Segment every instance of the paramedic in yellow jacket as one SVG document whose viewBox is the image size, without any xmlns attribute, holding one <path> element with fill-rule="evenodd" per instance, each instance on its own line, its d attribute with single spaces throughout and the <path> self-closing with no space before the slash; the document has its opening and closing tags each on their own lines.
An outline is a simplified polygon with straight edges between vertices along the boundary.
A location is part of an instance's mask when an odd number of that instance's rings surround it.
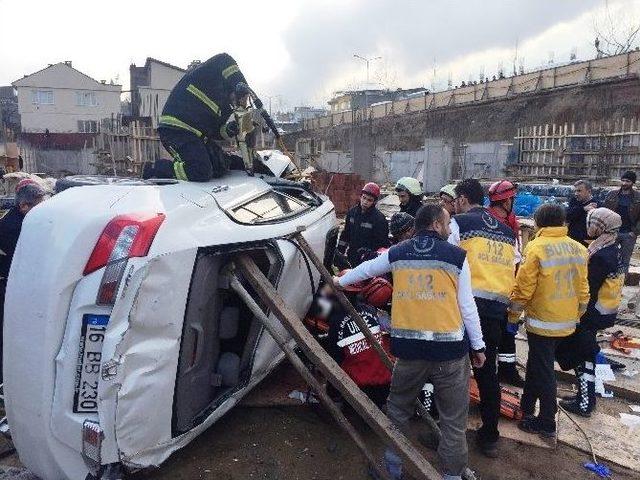
<svg viewBox="0 0 640 480">
<path fill-rule="evenodd" d="M 523 315 L 527 333 L 529 349 L 524 390 L 521 400 L 521 407 L 525 416 L 518 425 L 522 430 L 549 438 L 555 438 L 556 434 L 557 387 L 554 369 L 555 350 L 559 341 L 573 333 L 580 318 L 587 308 L 589 300 L 589 286 L 587 278 L 587 249 L 580 243 L 568 237 L 565 223 L 566 215 L 563 206 L 555 204 L 543 204 L 535 213 L 534 218 L 537 230 L 535 237 L 526 246 L 523 260 L 518 271 L 509 309 L 509 330 L 514 332 Z M 539 415 L 535 416 L 535 404 L 540 400 Z"/>
<path fill-rule="evenodd" d="M 483 336 L 486 346 L 486 361 L 483 367 L 474 369 L 474 376 L 477 382 L 480 395 L 480 410 L 482 425 L 478 431 L 477 438 L 478 447 L 484 455 L 495 459 L 498 455 L 498 443 L 499 435 L 498 424 L 500 413 L 501 392 L 497 372 L 497 355 L 502 335 L 506 328 L 509 298 L 515 278 L 515 266 L 517 254 L 515 234 L 511 228 L 498 220 L 483 205 L 484 191 L 477 179 L 465 179 L 457 184 L 454 189 L 455 194 L 454 205 L 457 214 L 451 220 L 451 232 L 449 242 L 460 247 L 466 251 L 471 273 L 472 291 L 479 314 Z"/>
</svg>

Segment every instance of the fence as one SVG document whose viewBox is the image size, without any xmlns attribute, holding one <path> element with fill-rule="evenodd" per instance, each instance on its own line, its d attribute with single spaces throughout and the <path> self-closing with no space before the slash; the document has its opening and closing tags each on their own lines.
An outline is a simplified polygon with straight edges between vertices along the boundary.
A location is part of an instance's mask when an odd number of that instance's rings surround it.
<svg viewBox="0 0 640 480">
<path fill-rule="evenodd" d="M 96 139 L 97 171 L 101 174 L 128 176 L 141 176 L 145 163 L 153 162 L 159 158 L 170 158 L 162 146 L 156 130 L 151 127 L 145 127 L 134 121 L 127 127 L 118 126 L 112 130 L 103 131 Z"/>
<path fill-rule="evenodd" d="M 626 170 L 640 171 L 640 127 L 638 118 L 623 119 L 604 122 L 588 122 L 581 125 L 572 124 L 535 126 L 520 128 L 515 139 L 518 144 L 518 161 L 508 167 L 509 174 L 521 179 L 546 178 L 556 178 L 560 180 L 576 180 L 581 178 L 601 182 L 617 178 Z"/>
<path fill-rule="evenodd" d="M 628 53 L 560 66 L 516 76 L 489 81 L 449 90 L 427 94 L 423 96 L 381 104 L 358 110 L 349 110 L 303 121 L 303 130 L 311 130 L 345 124 L 356 123 L 390 116 L 486 101 L 511 97 L 517 95 L 593 82 L 600 82 L 640 75 L 640 51 L 636 50 Z"/>
</svg>

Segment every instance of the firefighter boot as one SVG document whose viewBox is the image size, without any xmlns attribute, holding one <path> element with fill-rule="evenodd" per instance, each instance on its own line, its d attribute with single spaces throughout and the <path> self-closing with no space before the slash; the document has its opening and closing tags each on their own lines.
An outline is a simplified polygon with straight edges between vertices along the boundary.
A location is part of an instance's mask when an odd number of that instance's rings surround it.
<svg viewBox="0 0 640 480">
<path fill-rule="evenodd" d="M 595 377 L 593 373 L 593 362 L 585 362 L 583 366 L 578 367 L 577 371 L 578 389 L 577 397 L 573 400 L 560 400 L 560 406 L 569 412 L 588 418 L 595 407 L 596 398 L 595 397 Z"/>
</svg>

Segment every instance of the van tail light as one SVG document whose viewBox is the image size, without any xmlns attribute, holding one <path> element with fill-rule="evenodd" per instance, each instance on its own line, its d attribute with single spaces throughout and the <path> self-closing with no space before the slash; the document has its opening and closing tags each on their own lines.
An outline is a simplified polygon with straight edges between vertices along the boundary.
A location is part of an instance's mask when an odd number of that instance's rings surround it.
<svg viewBox="0 0 640 480">
<path fill-rule="evenodd" d="M 106 266 L 98 292 L 96 303 L 102 305 L 113 305 L 127 262 L 129 258 L 146 256 L 157 232 L 165 218 L 165 214 L 131 214 L 117 216 L 110 221 L 102 232 L 84 269 L 84 276 Z"/>
</svg>

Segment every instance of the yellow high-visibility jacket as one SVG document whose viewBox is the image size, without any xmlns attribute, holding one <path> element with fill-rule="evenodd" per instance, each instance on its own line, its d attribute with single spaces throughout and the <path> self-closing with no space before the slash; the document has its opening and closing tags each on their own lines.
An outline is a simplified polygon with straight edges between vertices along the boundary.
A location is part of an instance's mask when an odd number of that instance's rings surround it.
<svg viewBox="0 0 640 480">
<path fill-rule="evenodd" d="M 587 307 L 589 300 L 589 288 L 587 276 L 588 253 L 584 246 L 567 236 L 567 227 L 542 227 L 525 248 L 524 259 L 517 273 L 515 286 L 510 296 L 509 321 L 516 324 L 524 311 L 527 332 L 549 337 L 565 337 L 574 332 L 577 323 Z"/>
</svg>

